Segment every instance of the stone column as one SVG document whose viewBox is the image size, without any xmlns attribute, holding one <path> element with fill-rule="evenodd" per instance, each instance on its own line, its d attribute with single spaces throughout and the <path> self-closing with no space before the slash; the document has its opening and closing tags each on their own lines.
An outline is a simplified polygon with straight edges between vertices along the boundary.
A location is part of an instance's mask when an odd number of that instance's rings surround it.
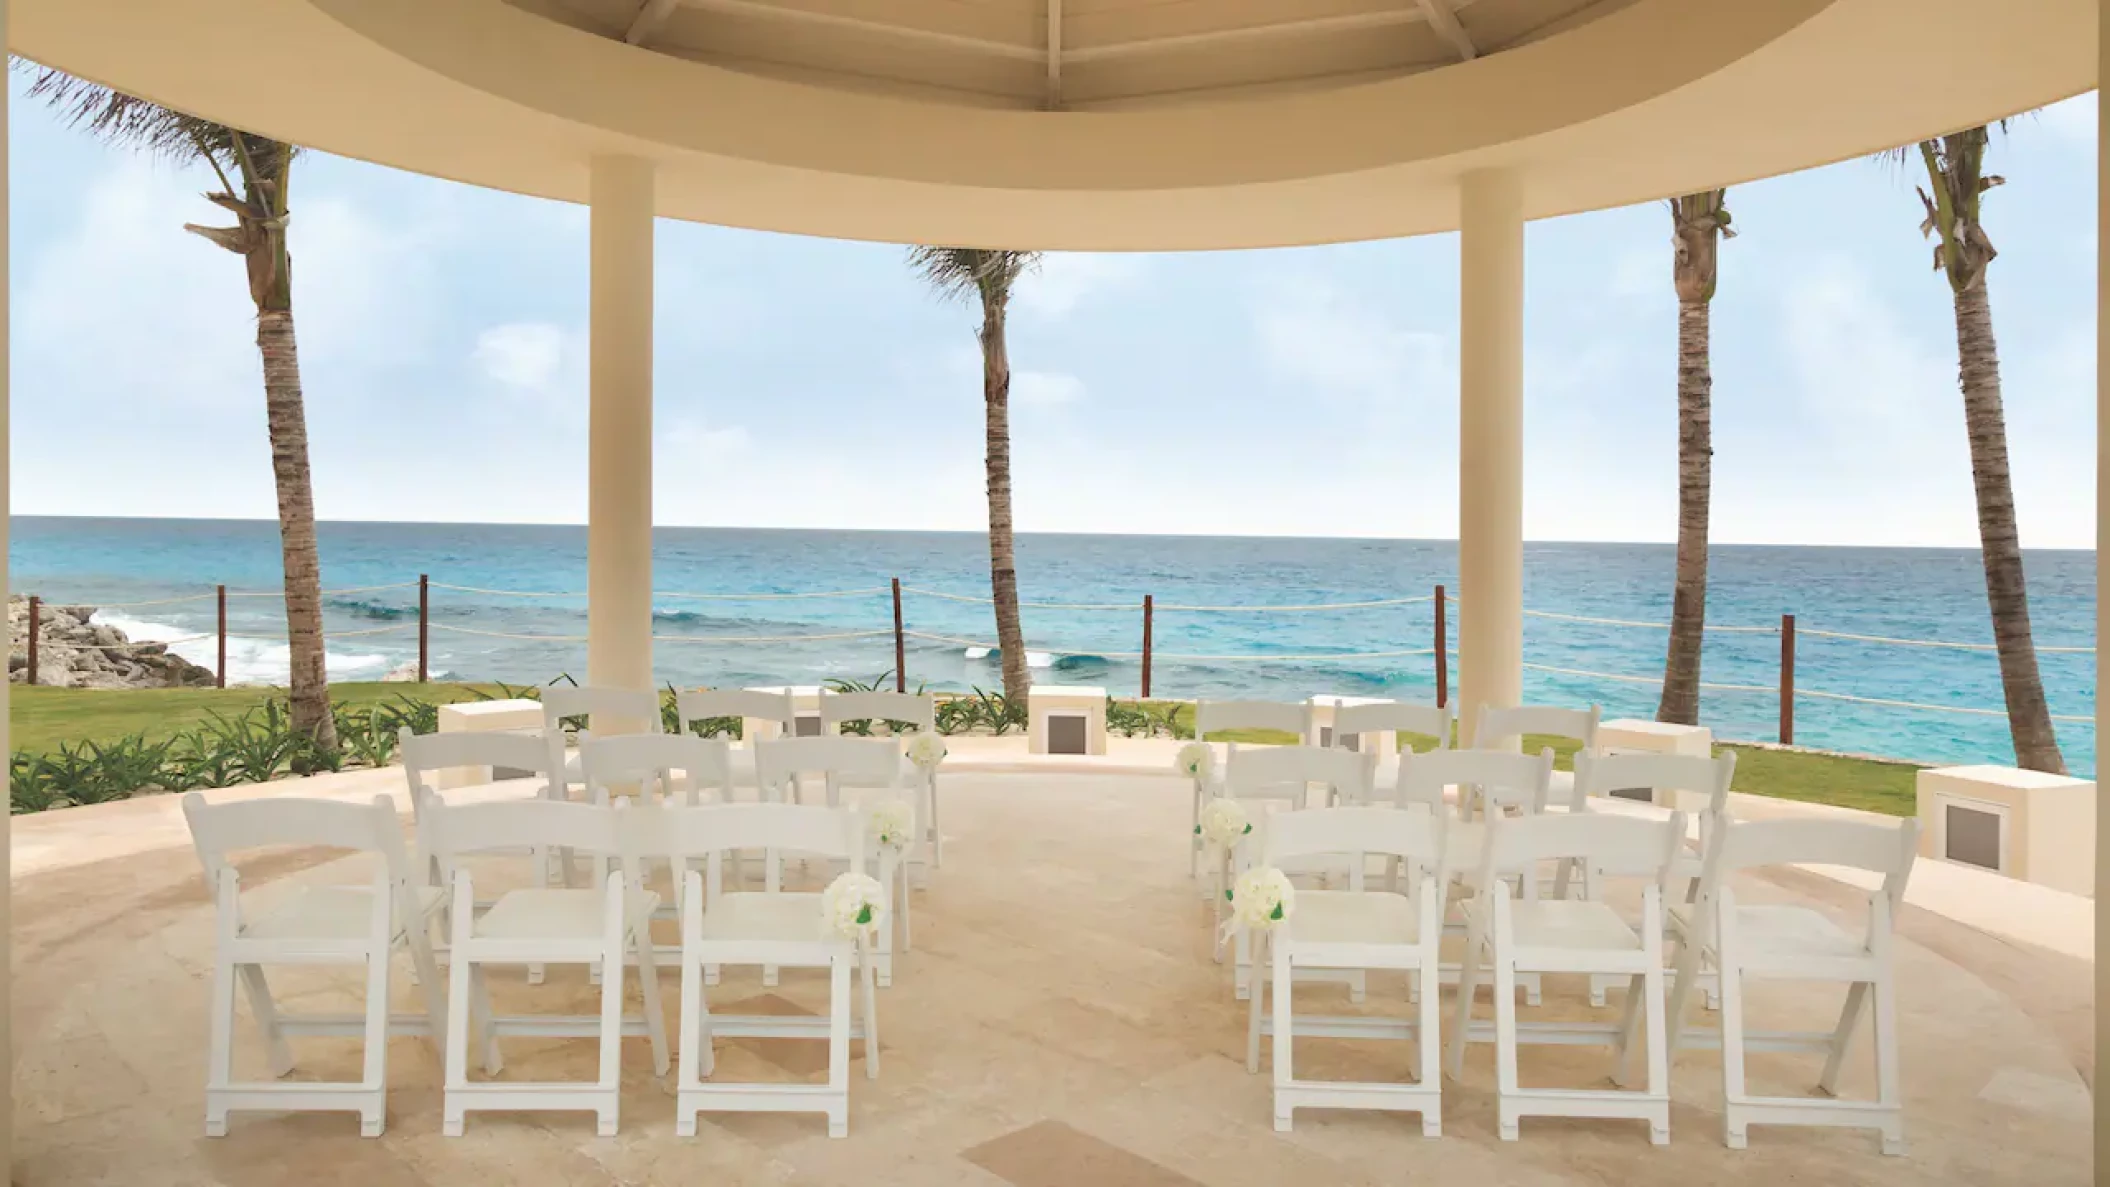
<svg viewBox="0 0 2110 1187">
<path fill-rule="evenodd" d="M 1523 473 L 1522 400 L 1524 245 L 1521 188 L 1515 175 L 1500 170 L 1469 173 L 1460 182 L 1460 399 L 1459 654 L 1461 731 L 1470 746 L 1480 706 L 1516 706 L 1521 692 L 1521 601 Z"/>
<path fill-rule="evenodd" d="M 590 186 L 590 381 L 588 563 L 588 680 L 592 685 L 644 689 L 652 688 L 651 599 L 654 171 L 651 161 L 611 156 L 592 160 Z"/>
<path fill-rule="evenodd" d="M 2110 900 L 2110 814 L 2099 807 L 2096 815 L 2095 922 L 2095 1001 L 2094 1166 L 2098 1183 L 2110 1169 L 2110 1099 L 2101 1088 L 2100 1077 L 2110 1057 L 2110 1031 L 2101 1024 L 2110 1003 L 2110 979 L 2102 974 L 2110 927 L 2110 915 L 2103 908 Z M 2099 363 L 2096 419 L 2098 436 L 2096 490 L 2097 513 L 2096 588 L 2097 616 L 2097 689 L 2101 689 L 2105 672 L 2101 653 L 2110 623 L 2105 600 L 2110 594 L 2103 581 L 2103 558 L 2110 549 L 2110 446 L 2110 374 Z M 2110 118 L 2110 104 L 2098 89 L 2098 358 L 2110 340 Z M 2110 702 L 2097 695 L 2095 717 L 2096 760 L 2094 773 L 2099 789 L 2103 783 L 2103 740 L 2110 732 Z M 2110 80 L 2110 0 L 2098 4 L 2099 80 Z"/>
</svg>

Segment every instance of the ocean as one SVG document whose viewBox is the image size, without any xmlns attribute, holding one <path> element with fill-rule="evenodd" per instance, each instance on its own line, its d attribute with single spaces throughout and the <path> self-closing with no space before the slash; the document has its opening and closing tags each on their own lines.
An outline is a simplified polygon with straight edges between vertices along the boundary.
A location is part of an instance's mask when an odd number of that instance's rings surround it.
<svg viewBox="0 0 2110 1187">
<path fill-rule="evenodd" d="M 1155 597 L 1153 691 L 1157 696 L 1298 698 L 1317 693 L 1433 698 L 1433 656 L 1307 657 L 1430 648 L 1434 585 L 1456 588 L 1456 544 L 1437 541 L 1024 534 L 1017 545 L 1022 599 L 1117 609 L 1027 609 L 1022 613 L 1035 680 L 1138 691 L 1143 596 Z M 868 681 L 893 668 L 889 582 L 963 598 L 988 596 L 986 542 L 974 533 L 659 528 L 655 534 L 655 676 L 680 685 L 811 683 L 836 676 Z M 417 574 L 431 575 L 433 674 L 523 683 L 586 675 L 583 641 L 492 637 L 585 634 L 586 532 L 575 526 L 325 523 L 319 528 L 325 589 L 326 617 L 332 678 L 373 680 L 416 657 Z M 1719 546 L 1710 557 L 1709 623 L 1775 629 L 1783 612 L 1797 615 L 1797 689 L 1979 709 L 2003 704 L 1992 653 L 1828 638 L 1811 631 L 1974 643 L 1990 641 L 1981 569 L 1974 550 Z M 277 526 L 270 522 L 16 517 L 10 555 L 12 592 L 108 607 L 96 617 L 143 639 L 171 640 L 214 631 L 213 599 L 166 601 L 228 588 L 230 641 L 231 681 L 282 682 L 287 668 L 281 605 L 268 592 L 280 582 Z M 1606 716 L 1653 716 L 1665 640 L 1663 629 L 1530 616 L 1524 625 L 1527 701 L 1602 705 Z M 1535 543 L 1525 547 L 1525 607 L 1544 614 L 1650 623 L 1667 620 L 1674 563 L 1671 545 Z M 2013 761 L 2004 719 L 1798 696 L 1795 741 L 1810 746 L 1939 762 Z M 946 640 L 910 639 L 906 658 L 910 684 L 950 690 L 1000 685 L 989 607 L 914 591 L 903 599 L 907 629 Z M 1701 717 L 1723 739 L 1771 740 L 1777 732 L 1780 637 L 1769 630 L 1709 634 L 1702 678 L 1766 691 L 1704 691 Z M 2092 647 L 2094 554 L 2037 550 L 2026 557 L 2038 645 Z M 2052 652 L 2039 659 L 2054 714 L 2091 716 L 2095 693 L 2092 655 Z M 2070 768 L 2095 770 L 2093 726 L 2065 721 L 2057 727 Z M 1379 602 L 1418 597 L 1415 603 L 1282 613 L 1214 612 L 1172 608 Z M 728 601 L 681 594 L 793 594 L 869 590 L 847 597 Z M 185 657 L 211 666 L 216 643 L 209 638 L 174 645 Z M 870 633 L 859 637 L 759 644 L 721 640 Z M 555 595 L 521 598 L 445 587 Z M 1456 607 L 1448 614 L 1455 683 Z"/>
</svg>

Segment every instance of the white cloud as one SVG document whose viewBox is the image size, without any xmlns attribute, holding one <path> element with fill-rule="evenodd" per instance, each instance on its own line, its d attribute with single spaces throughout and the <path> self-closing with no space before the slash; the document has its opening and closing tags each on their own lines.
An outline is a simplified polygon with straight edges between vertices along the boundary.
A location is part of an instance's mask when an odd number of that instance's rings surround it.
<svg viewBox="0 0 2110 1187">
<path fill-rule="evenodd" d="M 1323 393 L 1367 402 L 1388 412 L 1411 406 L 1456 405 L 1455 345 L 1448 335 L 1412 329 L 1383 318 L 1375 307 L 1333 287 L 1308 281 L 1267 293 L 1255 316 L 1260 343 L 1267 359 L 1278 371 Z"/>
<path fill-rule="evenodd" d="M 2034 121 L 2060 139 L 2093 147 L 2098 139 L 2098 100 L 2094 91 L 2047 106 L 2009 126 L 2020 131 Z"/>
<path fill-rule="evenodd" d="M 490 327 L 478 335 L 472 359 L 487 377 L 502 385 L 537 392 L 546 391 L 556 380 L 565 363 L 567 335 L 562 328 L 548 323 L 510 323 Z"/>
<path fill-rule="evenodd" d="M 1089 297 L 1106 290 L 1125 286 L 1139 277 L 1143 270 L 1143 260 L 1138 256 L 1121 254 L 1050 253 L 1043 256 L 1038 270 L 1020 281 L 1013 299 L 1016 306 L 1025 312 L 1053 319 L 1067 316 Z"/>
<path fill-rule="evenodd" d="M 1050 407 L 1075 403 L 1084 397 L 1086 387 L 1079 378 L 1071 374 L 1058 372 L 1020 371 L 1013 374 L 1011 392 L 1014 403 L 1027 406 Z"/>
</svg>

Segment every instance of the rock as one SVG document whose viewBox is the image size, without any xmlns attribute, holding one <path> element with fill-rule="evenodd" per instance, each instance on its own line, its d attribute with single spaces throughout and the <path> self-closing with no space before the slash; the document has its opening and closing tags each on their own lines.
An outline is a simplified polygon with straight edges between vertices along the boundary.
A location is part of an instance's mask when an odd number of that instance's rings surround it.
<svg viewBox="0 0 2110 1187">
<path fill-rule="evenodd" d="M 418 678 L 418 663 L 413 659 L 398 665 L 382 677 L 382 682 L 415 682 Z"/>
<path fill-rule="evenodd" d="M 210 686 L 216 681 L 213 672 L 169 652 L 165 644 L 154 642 L 134 643 L 117 627 L 91 622 L 97 607 L 81 605 L 45 605 L 40 608 L 38 684 L 53 687 L 121 688 Z M 11 682 L 27 681 L 27 597 L 11 596 L 7 604 L 11 645 L 8 667 Z"/>
</svg>

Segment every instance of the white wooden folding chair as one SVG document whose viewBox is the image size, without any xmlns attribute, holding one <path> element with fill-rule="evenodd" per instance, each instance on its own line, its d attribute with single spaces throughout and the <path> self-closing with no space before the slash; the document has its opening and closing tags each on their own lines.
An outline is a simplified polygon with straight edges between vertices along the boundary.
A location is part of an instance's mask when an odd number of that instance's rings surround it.
<svg viewBox="0 0 2110 1187">
<path fill-rule="evenodd" d="M 1400 755 L 1399 774 L 1392 793 L 1401 807 L 1419 807 L 1448 818 L 1443 834 L 1445 849 L 1439 872 L 1447 895 L 1446 933 L 1461 938 L 1467 932 L 1459 891 L 1470 891 L 1484 852 L 1486 820 L 1465 818 L 1466 810 L 1476 802 L 1500 813 L 1518 812 L 1529 815 L 1544 811 L 1554 756 L 1549 748 L 1535 755 L 1483 750 L 1438 750 Z M 1505 882 L 1514 881 L 1524 902 L 1540 898 L 1540 872 L 1529 863 L 1501 872 Z M 1527 1005 L 1539 1005 L 1542 997 L 1542 978 L 1533 971 L 1517 976 Z M 1453 964 L 1444 966 L 1441 976 L 1443 984 L 1457 984 L 1461 966 Z M 1390 885 L 1397 866 L 1388 861 L 1387 878 Z M 1419 985 L 1410 986 L 1411 994 L 1419 994 Z"/>
<path fill-rule="evenodd" d="M 612 806 L 618 799 L 634 795 L 640 803 L 695 805 L 732 802 L 732 775 L 728 742 L 723 739 L 706 739 L 692 734 L 648 734 L 587 738 L 578 749 L 588 798 L 596 805 Z M 678 868 L 669 873 L 669 890 L 659 898 L 653 918 L 675 920 L 681 880 Z M 592 857 L 593 885 L 605 883 L 612 859 L 604 853 Z M 630 857 L 634 877 L 649 884 L 651 862 Z M 679 949 L 671 944 L 657 947 L 662 959 L 673 959 Z M 595 964 L 590 977 L 597 983 L 601 969 Z"/>
<path fill-rule="evenodd" d="M 592 736 L 662 732 L 661 700 L 657 691 L 588 685 L 576 687 L 550 686 L 541 692 L 544 722 L 543 734 L 551 753 L 551 771 L 563 773 L 559 798 L 570 798 L 573 790 L 585 787 L 579 751 L 569 748 L 565 720 L 585 717 L 589 725 L 578 734 L 581 745 Z"/>
<path fill-rule="evenodd" d="M 618 870 L 594 888 L 529 888 L 504 891 L 484 914 L 475 915 L 473 878 L 460 859 L 473 854 L 565 844 L 593 855 L 621 855 L 617 812 L 607 807 L 547 800 L 453 805 L 436 795 L 425 805 L 424 824 L 435 855 L 453 885 L 443 1129 L 447 1136 L 461 1136 L 468 1111 L 593 1111 L 602 1137 L 614 1134 L 618 1125 L 621 1040 L 626 1033 L 649 1036 L 657 1073 L 667 1071 L 668 1057 L 649 922 L 658 898 Z M 603 969 L 599 1016 L 496 1016 L 492 1008 L 483 971 L 488 964 L 599 964 Z M 598 1078 L 582 1082 L 469 1082 L 466 1068 L 473 1030 L 487 1074 L 498 1075 L 503 1067 L 498 1040 L 504 1035 L 599 1038 Z M 628 952 L 637 956 L 643 1000 L 642 1018 L 625 1019 L 622 972 Z"/>
<path fill-rule="evenodd" d="M 1259 746 L 1230 744 L 1217 795 L 1244 805 L 1254 834 L 1245 845 L 1227 848 L 1218 855 L 1217 885 L 1212 895 L 1220 928 L 1226 909 L 1223 891 L 1259 851 L 1275 814 L 1309 809 L 1314 788 L 1318 788 L 1324 805 L 1365 805 L 1371 802 L 1371 775 L 1377 756 L 1334 748 L 1303 745 Z M 1235 996 L 1242 1001 L 1249 996 L 1254 976 L 1250 939 L 1242 931 L 1233 937 Z M 1323 874 L 1343 868 L 1344 860 L 1330 856 L 1296 861 L 1284 873 Z M 1365 859 L 1356 853 L 1344 857 L 1350 890 L 1359 891 L 1364 887 Z M 1353 1001 L 1362 1001 L 1365 980 L 1360 972 L 1310 978 L 1343 981 L 1350 985 Z"/>
<path fill-rule="evenodd" d="M 818 702 L 823 733 L 841 734 L 844 722 L 899 723 L 909 726 L 909 732 L 935 733 L 935 698 L 930 695 L 880 691 L 839 692 L 823 688 Z M 922 829 L 922 848 L 932 868 L 942 867 L 942 836 L 938 816 L 937 771 L 923 771 L 903 756 L 903 782 L 918 793 L 917 816 Z"/>
<path fill-rule="evenodd" d="M 366 805 L 286 796 L 212 805 L 193 791 L 181 803 L 217 910 L 206 1095 L 206 1135 L 225 1136 L 230 1111 L 354 1111 L 360 1115 L 362 1136 L 379 1136 L 384 1128 L 387 1040 L 391 1034 L 427 1033 L 438 1043 L 445 1027 L 437 967 L 429 943 L 430 919 L 444 904 L 440 890 L 418 885 L 391 799 L 380 795 Z M 275 846 L 325 847 L 371 853 L 379 858 L 368 886 L 308 886 L 284 903 L 253 912 L 243 909 L 239 872 L 229 858 L 238 851 Z M 268 1045 L 270 1073 L 282 1077 L 295 1066 L 287 1037 L 303 1035 L 355 1035 L 364 1038 L 362 1076 L 357 1082 L 238 1082 L 233 1079 L 232 1050 L 237 980 Z M 361 1016 L 296 1015 L 279 1012 L 264 972 L 264 965 L 364 965 L 366 1006 Z M 419 971 L 427 1010 L 423 1016 L 391 1016 L 389 1009 L 391 956 L 398 947 L 408 948 Z"/>
<path fill-rule="evenodd" d="M 1211 733 L 1247 729 L 1263 729 L 1292 733 L 1300 742 L 1311 737 L 1312 706 L 1308 703 L 1298 704 L 1252 700 L 1220 701 L 1196 700 L 1193 738 L 1208 744 Z M 1191 824 L 1198 831 L 1201 811 L 1207 800 L 1217 795 L 1228 754 L 1220 753 L 1211 777 L 1193 779 Z M 1204 844 L 1199 832 L 1191 832 L 1190 877 L 1200 877 Z"/>
<path fill-rule="evenodd" d="M 1672 867 L 1671 902 L 1690 902 L 1696 897 L 1707 841 L 1717 823 L 1727 818 L 1728 800 L 1737 760 L 1733 750 L 1711 758 L 1688 755 L 1646 753 L 1592 754 L 1580 751 L 1575 758 L 1575 778 L 1569 811 L 1580 812 L 1616 804 L 1619 810 L 1637 812 L 1668 811 L 1674 808 L 1697 818 L 1698 837 L 1686 839 Z M 1554 896 L 1596 897 L 1588 871 L 1571 862 L 1563 864 L 1555 877 Z M 1590 979 L 1590 1000 L 1593 1007 L 1606 1004 L 1608 990 L 1621 982 L 1622 978 L 1597 974 Z M 1718 991 L 1711 976 L 1703 976 L 1709 1010 L 1718 1006 Z"/>
<path fill-rule="evenodd" d="M 1481 705 L 1472 744 L 1477 749 L 1517 749 L 1523 734 L 1540 735 L 1577 741 L 1582 752 L 1597 753 L 1601 708 L 1594 704 L 1583 710 L 1546 706 L 1524 706 L 1499 708 Z M 1575 782 L 1572 772 L 1554 771 L 1551 782 L 1551 802 L 1559 806 L 1570 802 Z"/>
<path fill-rule="evenodd" d="M 617 814 L 634 850 L 667 857 L 683 869 L 682 947 L 676 1133 L 694 1137 L 700 1112 L 819 1112 L 826 1115 L 831 1138 L 847 1135 L 850 1042 L 861 1037 L 868 1079 L 879 1075 L 879 1048 L 872 955 L 867 938 L 846 939 L 825 932 L 821 894 L 782 891 L 726 892 L 692 867 L 701 858 L 713 878 L 721 866 L 710 857 L 741 850 L 798 851 L 824 855 L 862 874 L 868 851 L 863 815 L 856 810 L 771 803 L 629 810 Z M 708 972 L 725 965 L 823 968 L 830 975 L 830 1008 L 826 1018 L 714 1015 L 706 1000 Z M 718 1035 L 825 1040 L 830 1044 L 826 1084 L 733 1084 L 704 1082 L 714 1069 L 712 1042 Z M 852 968 L 862 970 L 861 1023 L 852 1023 Z"/>
<path fill-rule="evenodd" d="M 824 734 L 818 737 L 786 738 L 757 743 L 757 770 L 764 797 L 772 802 L 796 802 L 799 775 L 819 775 L 825 805 L 831 808 L 853 807 L 865 815 L 889 800 L 908 804 L 912 818 L 911 837 L 927 836 L 917 802 L 908 784 L 911 768 L 902 757 L 902 739 L 895 737 L 861 737 Z M 873 953 L 881 986 L 892 985 L 895 952 L 908 950 L 912 940 L 909 898 L 909 872 L 920 845 L 912 843 L 898 851 L 880 845 L 870 829 L 864 831 L 873 852 L 865 856 L 893 902 L 891 925 L 880 934 Z M 766 889 L 773 891 L 782 887 L 782 851 L 766 855 Z M 776 985 L 776 969 L 765 966 L 764 985 Z M 832 877 L 837 865 L 832 859 L 823 864 Z"/>
<path fill-rule="evenodd" d="M 785 737 L 795 736 L 797 725 L 795 702 L 790 694 L 748 689 L 716 689 L 700 688 L 682 690 L 677 693 L 677 717 L 685 733 L 702 721 L 727 718 L 776 722 Z M 753 740 L 744 740 L 730 752 L 735 787 L 757 788 Z"/>
<path fill-rule="evenodd" d="M 417 823 L 419 883 L 444 889 L 448 886 L 425 830 L 427 800 L 439 793 L 441 773 L 449 769 L 475 768 L 485 781 L 455 788 L 456 796 L 507 791 L 523 799 L 564 797 L 562 775 L 553 775 L 556 753 L 533 731 L 490 731 L 414 734 L 408 728 L 399 731 L 399 750 Z M 567 847 L 521 852 L 534 860 L 542 886 L 571 885 L 574 879 L 572 855 Z M 442 963 L 448 959 L 447 929 L 442 925 L 433 946 Z M 528 982 L 539 985 L 545 973 L 540 963 L 528 967 Z M 498 772 L 518 772 L 517 776 L 493 781 Z M 476 912 L 487 910 L 490 901 L 471 904 Z"/>
<path fill-rule="evenodd" d="M 1331 744 L 1367 752 L 1379 749 L 1373 743 L 1373 736 L 1385 733 L 1422 735 L 1435 739 L 1434 750 L 1445 750 L 1451 748 L 1456 709 L 1451 703 L 1441 706 L 1392 701 L 1340 706 L 1334 710 Z M 1381 798 L 1393 792 L 1397 786 L 1401 750 L 1408 748 L 1403 741 L 1389 753 L 1379 753 L 1374 778 L 1374 789 Z"/>
<path fill-rule="evenodd" d="M 1264 1020 L 1260 987 L 1250 996 L 1247 1070 L 1258 1072 L 1262 1033 L 1272 1034 L 1275 1129 L 1288 1132 L 1295 1108 L 1373 1109 L 1419 1112 L 1425 1137 L 1441 1134 L 1441 1086 L 1438 972 L 1445 885 L 1438 872 L 1442 863 L 1444 818 L 1423 808 L 1404 811 L 1382 807 L 1337 807 L 1282 814 L 1271 820 L 1263 846 L 1261 864 L 1282 868 L 1285 862 L 1321 855 L 1382 854 L 1422 872 L 1407 895 L 1387 890 L 1299 890 L 1293 913 L 1265 936 L 1273 1008 Z M 1404 970 L 1420 985 L 1418 1020 L 1297 1015 L 1292 1004 L 1299 971 L 1322 970 Z M 1292 1040 L 1297 1036 L 1414 1040 L 1418 1049 L 1418 1072 L 1412 1084 L 1299 1080 L 1293 1075 Z"/>
<path fill-rule="evenodd" d="M 1516 1140 L 1523 1115 L 1647 1120 L 1652 1144 L 1669 1141 L 1668 1049 L 1665 1022 L 1663 902 L 1673 860 L 1683 842 L 1684 816 L 1675 812 L 1665 821 L 1604 814 L 1547 814 L 1510 818 L 1497 813 L 1489 819 L 1475 898 L 1464 906 L 1469 936 L 1448 1054 L 1450 1075 L 1461 1076 L 1466 1042 L 1493 1039 L 1497 1049 L 1498 1133 L 1502 1140 Z M 1629 979 L 1623 1020 L 1617 1024 L 1518 1022 L 1514 980 L 1525 971 L 1548 973 L 1617 973 Z M 1627 1057 L 1639 1030 L 1645 1030 L 1647 1080 L 1642 1090 L 1524 1088 L 1520 1085 L 1518 1049 L 1522 1043 L 1604 1043 L 1613 1047 L 1615 1080 L 1625 1084 Z M 1515 902 L 1501 876 L 1507 870 L 1563 859 L 1585 860 L 1599 877 L 1632 877 L 1645 881 L 1639 924 L 1631 923 L 1603 902 L 1554 899 Z M 1492 1028 L 1471 1019 L 1483 959 L 1492 966 L 1495 1017 Z"/>
<path fill-rule="evenodd" d="M 1698 1045 L 1708 1035 L 1682 1027 L 1685 1006 L 1704 965 L 1712 964 L 1720 977 L 1725 1144 L 1743 1149 L 1752 1124 L 1827 1126 L 1877 1129 L 1885 1155 L 1905 1153 L 1895 1000 L 1894 927 L 1917 851 L 1918 821 L 1907 819 L 1898 826 L 1837 820 L 1722 822 L 1713 832 L 1697 903 L 1672 906 L 1668 915 L 1678 948 L 1670 1011 L 1673 1044 Z M 1852 935 L 1815 908 L 1793 905 L 1741 905 L 1726 879 L 1744 869 L 1792 864 L 1848 867 L 1880 874 L 1883 884 L 1869 895 L 1868 920 L 1862 935 Z M 1745 1029 L 1744 1002 L 1746 980 L 1763 979 L 1845 982 L 1849 987 L 1839 1021 L 1830 1032 L 1759 1032 Z M 1821 1051 L 1827 1055 L 1817 1086 L 1829 1099 L 1753 1096 L 1745 1079 L 1746 1051 Z M 1846 1053 L 1873 997 L 1876 1098 L 1870 1101 L 1835 1098 Z"/>
</svg>

